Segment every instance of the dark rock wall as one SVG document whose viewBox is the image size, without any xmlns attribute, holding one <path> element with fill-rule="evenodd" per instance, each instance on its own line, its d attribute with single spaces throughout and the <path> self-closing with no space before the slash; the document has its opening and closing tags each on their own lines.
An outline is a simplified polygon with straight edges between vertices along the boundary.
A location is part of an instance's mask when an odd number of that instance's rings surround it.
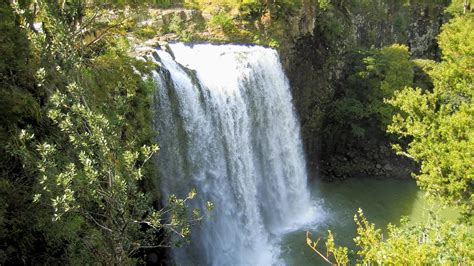
<svg viewBox="0 0 474 266">
<path fill-rule="evenodd" d="M 331 178 L 361 177 L 366 176 L 409 178 L 411 172 L 416 171 L 416 165 L 408 159 L 397 156 L 391 149 L 388 137 L 377 125 L 368 125 L 365 137 L 348 139 L 343 137 L 343 132 L 336 131 L 328 126 L 331 122 L 327 116 L 328 106 L 346 90 L 358 89 L 347 87 L 347 79 L 352 70 L 350 63 L 354 50 L 381 47 L 395 43 L 405 44 L 409 47 L 413 57 L 420 58 L 437 59 L 439 55 L 436 38 L 445 19 L 443 11 L 448 2 L 444 1 L 392 1 L 388 0 L 356 1 L 348 1 L 340 0 L 333 4 L 333 8 L 325 11 L 318 8 L 316 4 L 308 5 L 297 15 L 289 19 L 289 30 L 288 37 L 283 39 L 280 51 L 283 63 L 293 91 L 294 103 L 302 125 L 302 136 L 311 174 Z"/>
</svg>

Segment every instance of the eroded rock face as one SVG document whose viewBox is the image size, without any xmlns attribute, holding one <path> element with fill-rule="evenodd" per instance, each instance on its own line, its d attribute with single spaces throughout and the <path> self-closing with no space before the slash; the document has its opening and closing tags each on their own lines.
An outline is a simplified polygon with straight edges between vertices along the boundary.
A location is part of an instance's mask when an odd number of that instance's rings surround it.
<svg viewBox="0 0 474 266">
<path fill-rule="evenodd" d="M 330 127 L 331 121 L 328 115 L 328 106 L 348 91 L 358 89 L 347 86 L 348 77 L 352 72 L 351 60 L 356 49 L 368 49 L 372 47 L 381 47 L 395 43 L 406 44 L 415 58 L 439 59 L 439 52 L 436 42 L 436 37 L 445 18 L 443 13 L 444 5 L 420 1 L 407 5 L 400 1 L 349 1 L 339 0 L 333 2 L 333 8 L 325 11 L 320 9 L 312 0 L 304 0 L 301 8 L 292 14 L 287 14 L 280 29 L 283 33 L 276 37 L 280 43 L 278 50 L 292 89 L 294 104 L 302 125 L 302 136 L 309 166 L 313 173 L 324 176 L 342 178 L 354 176 L 383 176 L 408 177 L 416 167 L 412 162 L 396 155 L 389 146 L 389 141 L 384 133 L 375 125 L 366 129 L 367 133 L 363 138 L 345 139 L 340 137 L 342 133 Z M 177 33 L 165 31 L 171 25 L 176 24 L 177 18 L 183 23 L 183 29 L 193 32 L 194 28 L 210 20 L 209 14 L 204 14 L 199 11 L 178 8 L 165 10 L 150 10 L 152 19 L 142 22 L 165 30 L 154 38 L 146 41 L 137 40 L 137 54 L 146 53 L 158 46 L 166 48 L 166 42 L 180 39 Z M 201 40 L 215 40 L 212 32 L 205 31 L 200 33 Z M 261 22 L 261 32 L 266 33 L 265 23 Z M 387 147 L 381 151 L 380 146 Z"/>
<path fill-rule="evenodd" d="M 297 14 L 289 18 L 290 29 L 291 38 L 296 41 L 298 39 L 303 36 L 313 35 L 315 28 L 316 22 L 317 10 L 316 6 L 310 0 L 304 0 L 302 8 L 298 10 Z"/>
<path fill-rule="evenodd" d="M 439 55 L 436 39 L 442 24 L 446 19 L 443 12 L 445 6 L 441 4 L 425 3 L 412 3 L 406 6 L 400 1 L 374 1 L 365 5 L 339 2 L 331 11 L 324 11 L 308 5 L 295 16 L 290 18 L 289 31 L 280 48 L 280 54 L 293 91 L 294 103 L 302 125 L 302 135 L 309 164 L 313 174 L 339 178 L 355 176 L 373 176 L 410 177 L 410 172 L 416 170 L 416 165 L 407 159 L 397 156 L 391 149 L 386 135 L 374 126 L 363 139 L 337 139 L 339 131 L 330 132 L 327 113 L 329 104 L 342 95 L 344 91 L 354 89 L 346 87 L 348 75 L 352 70 L 350 65 L 352 52 L 356 49 L 368 49 L 372 47 L 381 47 L 395 43 L 405 44 L 409 47 L 413 57 L 419 58 L 438 59 Z M 329 134 L 338 145 L 329 145 L 327 140 L 320 138 Z M 385 147 L 382 151 L 379 146 Z"/>
</svg>

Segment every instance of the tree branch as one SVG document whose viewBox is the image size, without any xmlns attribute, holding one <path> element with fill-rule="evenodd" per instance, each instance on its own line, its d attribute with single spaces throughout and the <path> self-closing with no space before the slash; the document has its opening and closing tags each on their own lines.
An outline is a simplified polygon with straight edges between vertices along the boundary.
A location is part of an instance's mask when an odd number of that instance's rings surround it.
<svg viewBox="0 0 474 266">
<path fill-rule="evenodd" d="M 86 43 L 85 47 L 88 47 L 94 44 L 104 37 L 110 30 L 118 27 L 122 25 L 125 20 L 125 19 L 120 22 L 120 23 L 112 25 L 111 25 L 104 30 L 104 32 L 103 30 L 99 36 L 98 36 L 93 40 L 87 44 Z"/>
<path fill-rule="evenodd" d="M 310 233 L 308 232 L 306 232 L 306 235 L 307 245 L 314 251 L 322 258 L 328 263 L 332 265 L 334 265 L 336 264 L 332 262 L 325 256 L 319 251 L 318 251 L 316 247 L 320 240 L 320 238 L 313 244 L 311 243 L 313 243 L 310 237 Z"/>
</svg>

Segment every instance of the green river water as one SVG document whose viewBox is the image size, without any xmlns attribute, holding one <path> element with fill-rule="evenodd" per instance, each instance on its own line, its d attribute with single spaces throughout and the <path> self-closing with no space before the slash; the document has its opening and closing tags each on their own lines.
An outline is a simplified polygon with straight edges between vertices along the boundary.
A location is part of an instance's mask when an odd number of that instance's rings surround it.
<svg viewBox="0 0 474 266">
<path fill-rule="evenodd" d="M 362 178 L 360 179 L 351 179 L 341 182 L 326 182 L 318 180 L 312 181 L 310 185 L 312 192 L 312 200 L 317 207 L 318 217 L 314 223 L 301 230 L 287 234 L 281 241 L 280 245 L 285 262 L 289 265 L 328 265 L 306 245 L 305 234 L 306 230 L 311 231 L 313 240 L 321 236 L 319 247 L 321 251 L 325 252 L 324 239 L 329 229 L 333 232 L 336 244 L 354 248 L 354 239 L 356 228 L 353 218 L 358 208 L 362 208 L 366 217 L 380 228 L 385 228 L 388 223 L 398 224 L 401 217 L 406 215 L 413 223 L 426 217 L 426 208 L 428 204 L 423 192 L 419 190 L 414 180 L 403 180 L 387 179 L 381 180 L 370 178 Z M 456 217 L 455 211 L 443 211 L 442 216 Z"/>
</svg>

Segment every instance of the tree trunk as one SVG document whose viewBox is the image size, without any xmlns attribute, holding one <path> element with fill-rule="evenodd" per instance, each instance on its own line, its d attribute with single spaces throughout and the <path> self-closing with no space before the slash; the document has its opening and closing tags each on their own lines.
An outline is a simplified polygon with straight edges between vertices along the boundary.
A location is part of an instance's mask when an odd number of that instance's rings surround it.
<svg viewBox="0 0 474 266">
<path fill-rule="evenodd" d="M 464 0 L 464 9 L 463 13 L 465 14 L 470 11 L 470 0 Z"/>
</svg>

